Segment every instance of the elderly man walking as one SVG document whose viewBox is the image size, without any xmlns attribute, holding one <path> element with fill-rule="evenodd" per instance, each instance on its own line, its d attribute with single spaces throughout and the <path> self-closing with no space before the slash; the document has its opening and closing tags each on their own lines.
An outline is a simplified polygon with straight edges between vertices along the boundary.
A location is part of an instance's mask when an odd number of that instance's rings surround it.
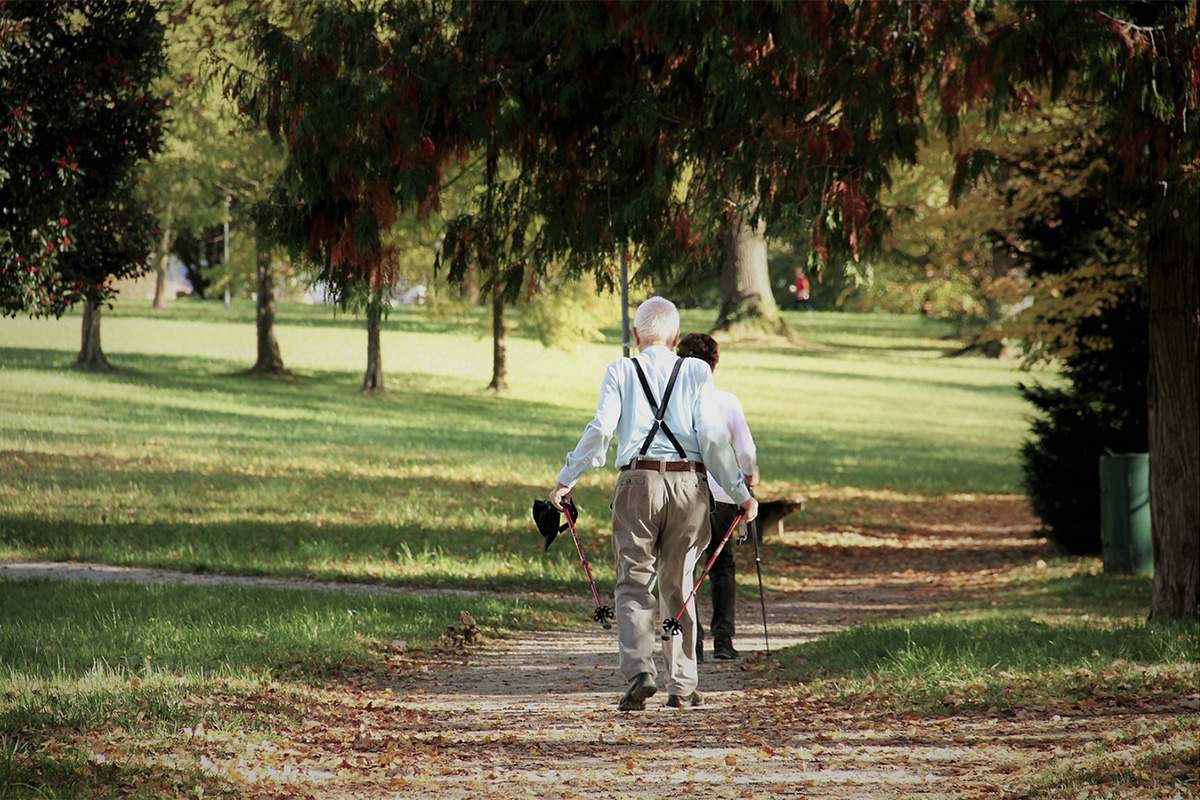
<svg viewBox="0 0 1200 800">
<path fill-rule="evenodd" d="M 700 359 L 681 359 L 672 352 L 679 340 L 680 324 L 676 306 L 662 297 L 652 297 L 637 308 L 632 332 L 640 354 L 610 363 L 603 379 L 596 413 L 560 473 L 548 500 L 559 510 L 584 471 L 604 466 L 610 441 L 616 436 L 619 474 L 612 504 L 612 524 L 616 574 L 615 594 L 620 668 L 628 687 L 618 704 L 622 711 L 643 710 L 646 700 L 657 692 L 659 676 L 654 654 L 662 632 L 660 621 L 674 616 L 688 597 L 698 556 L 709 537 L 708 515 L 712 501 L 706 478 L 708 472 L 752 521 L 759 506 L 747 489 L 717 403 L 711 369 Z M 699 706 L 704 702 L 698 688 L 695 608 L 690 602 L 680 618 L 682 635 L 666 637 L 662 645 L 669 708 Z M 658 602 L 652 591 L 657 580 Z"/>
</svg>

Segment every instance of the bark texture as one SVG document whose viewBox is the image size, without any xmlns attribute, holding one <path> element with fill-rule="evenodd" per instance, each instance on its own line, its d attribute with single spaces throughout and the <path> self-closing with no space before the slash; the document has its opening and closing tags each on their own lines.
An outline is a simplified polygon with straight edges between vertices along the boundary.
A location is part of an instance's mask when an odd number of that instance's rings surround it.
<svg viewBox="0 0 1200 800">
<path fill-rule="evenodd" d="M 159 246 L 157 262 L 155 294 L 153 303 L 153 307 L 159 309 L 165 308 L 168 300 L 167 295 L 170 257 L 173 238 L 173 229 L 168 227 L 163 230 L 161 241 Z"/>
<path fill-rule="evenodd" d="M 250 372 L 254 374 L 280 375 L 286 372 L 274 330 L 276 316 L 275 277 L 269 249 L 259 247 L 256 256 L 256 307 L 257 353 L 256 362 Z"/>
<path fill-rule="evenodd" d="M 385 390 L 381 355 L 382 299 L 377 294 L 367 306 L 367 320 L 368 342 L 367 364 L 362 387 L 362 393 L 368 395 L 383 394 Z"/>
<path fill-rule="evenodd" d="M 736 218 L 726 225 L 722 234 L 725 252 L 721 280 L 721 308 L 715 328 L 736 335 L 788 335 L 788 329 L 783 321 L 771 290 L 768 270 L 767 247 L 764 224 L 753 225 L 740 218 Z"/>
<path fill-rule="evenodd" d="M 1200 421 L 1200 265 L 1182 224 L 1164 227 L 1151 242 L 1149 264 L 1150 320 L 1149 341 L 1149 437 L 1151 484 L 1151 507 L 1155 560 L 1151 616 L 1153 620 L 1200 619 Z M 1193 214 L 1189 226 L 1197 223 Z"/>
<path fill-rule="evenodd" d="M 81 347 L 76 364 L 81 369 L 96 372 L 110 372 L 114 369 L 102 351 L 101 342 L 101 317 L 102 307 L 89 300 L 84 303 L 82 316 Z"/>
<path fill-rule="evenodd" d="M 505 303 L 501 294 L 498 290 L 493 293 L 492 305 L 493 353 L 493 376 L 488 388 L 498 392 L 506 391 L 508 387 L 507 371 L 506 327 L 504 317 Z"/>
</svg>

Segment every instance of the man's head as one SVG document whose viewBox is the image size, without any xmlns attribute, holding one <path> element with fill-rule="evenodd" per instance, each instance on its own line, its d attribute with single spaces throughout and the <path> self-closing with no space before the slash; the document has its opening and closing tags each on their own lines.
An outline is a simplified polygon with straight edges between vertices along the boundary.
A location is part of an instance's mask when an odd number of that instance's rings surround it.
<svg viewBox="0 0 1200 800">
<path fill-rule="evenodd" d="M 691 333 L 681 338 L 675 351 L 679 357 L 692 357 L 705 361 L 714 371 L 719 360 L 719 346 L 715 339 L 705 333 Z"/>
<path fill-rule="evenodd" d="M 673 349 L 679 338 L 680 320 L 678 311 L 674 304 L 664 298 L 656 296 L 648 299 L 639 306 L 635 315 L 633 330 L 635 341 L 640 350 L 659 343 Z"/>
</svg>

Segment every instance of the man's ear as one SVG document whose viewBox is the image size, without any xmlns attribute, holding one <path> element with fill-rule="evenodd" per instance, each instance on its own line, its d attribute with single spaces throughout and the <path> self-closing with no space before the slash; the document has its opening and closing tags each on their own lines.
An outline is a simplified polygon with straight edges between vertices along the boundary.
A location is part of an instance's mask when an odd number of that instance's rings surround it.
<svg viewBox="0 0 1200 800">
<path fill-rule="evenodd" d="M 638 331 L 636 327 L 631 328 L 635 346 L 640 349 L 641 345 L 641 340 Z"/>
<path fill-rule="evenodd" d="M 667 345 L 670 350 L 674 351 L 676 348 L 681 337 L 681 332 L 677 330 L 673 337 Z"/>
</svg>

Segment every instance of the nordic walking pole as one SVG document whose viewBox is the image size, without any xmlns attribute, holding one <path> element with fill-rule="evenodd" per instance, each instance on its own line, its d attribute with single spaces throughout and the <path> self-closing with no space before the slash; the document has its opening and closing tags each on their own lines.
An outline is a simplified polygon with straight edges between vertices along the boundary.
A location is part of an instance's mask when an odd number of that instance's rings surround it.
<svg viewBox="0 0 1200 800">
<path fill-rule="evenodd" d="M 597 608 L 594 613 L 594 619 L 600 623 L 604 629 L 611 629 L 611 621 L 615 616 L 614 611 L 610 608 L 601 604 L 598 590 L 590 569 L 589 563 L 582 549 L 580 541 L 576 531 L 572 517 L 568 511 L 563 514 L 567 519 L 569 527 L 576 545 L 579 557 L 587 575 Z"/>
<path fill-rule="evenodd" d="M 755 560 L 760 598 L 760 605 L 762 612 L 762 616 L 766 654 L 770 656 L 768 628 L 765 607 L 765 601 L 761 568 L 761 559 L 757 520 L 750 523 L 750 535 L 754 543 Z"/>
<path fill-rule="evenodd" d="M 676 635 L 682 632 L 682 625 L 680 621 L 684 612 L 707 575 L 737 526 L 746 516 L 746 509 L 739 509 L 726 533 L 706 565 L 702 573 L 677 614 L 674 618 L 665 620 L 662 625 L 664 631 L 663 640 L 667 640 L 671 636 Z"/>
</svg>

